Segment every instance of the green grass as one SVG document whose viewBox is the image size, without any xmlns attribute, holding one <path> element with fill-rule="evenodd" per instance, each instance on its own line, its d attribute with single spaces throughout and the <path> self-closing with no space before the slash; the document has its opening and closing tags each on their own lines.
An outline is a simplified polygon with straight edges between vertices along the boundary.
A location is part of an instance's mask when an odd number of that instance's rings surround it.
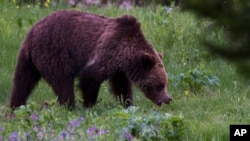
<svg viewBox="0 0 250 141">
<path fill-rule="evenodd" d="M 95 13 L 113 17 L 125 14 L 131 14 L 137 17 L 141 23 L 142 29 L 146 37 L 158 51 L 162 53 L 166 70 L 172 76 L 168 88 L 169 92 L 173 98 L 173 102 L 169 106 L 158 107 L 145 98 L 141 92 L 136 88 L 134 88 L 134 95 L 136 110 L 134 113 L 126 109 L 122 109 L 117 101 L 110 96 L 106 82 L 103 84 L 100 91 L 97 105 L 90 109 L 86 109 L 81 106 L 80 99 L 80 91 L 76 88 L 77 102 L 77 110 L 70 111 L 53 103 L 56 99 L 50 87 L 42 80 L 29 99 L 28 103 L 31 108 L 27 107 L 16 111 L 17 118 L 9 118 L 10 114 L 8 107 L 9 94 L 12 86 L 12 80 L 19 48 L 26 34 L 31 26 L 45 16 L 56 10 L 70 8 L 64 7 L 41 8 L 37 5 L 23 5 L 18 8 L 12 3 L 5 0 L 0 2 L 0 110 L 0 127 L 4 127 L 4 131 L 0 131 L 0 136 L 3 140 L 7 140 L 13 131 L 18 129 L 20 135 L 27 130 L 32 130 L 34 125 L 29 118 L 32 113 L 40 114 L 39 127 L 47 127 L 46 130 L 53 130 L 57 134 L 65 130 L 68 122 L 77 119 L 82 116 L 86 119 L 75 132 L 77 134 L 83 134 L 81 138 L 88 138 L 87 130 L 94 125 L 100 129 L 107 129 L 110 133 L 88 140 L 122 140 L 123 133 L 129 131 L 129 126 L 133 127 L 139 131 L 134 140 L 146 140 L 140 133 L 147 133 L 143 127 L 150 129 L 148 125 L 157 118 L 161 123 L 157 139 L 166 140 L 166 135 L 171 140 L 199 141 L 202 140 L 208 141 L 212 140 L 221 141 L 229 140 L 229 124 L 250 124 L 250 114 L 249 110 L 250 104 L 250 81 L 243 78 L 236 73 L 235 66 L 223 60 L 219 57 L 210 55 L 205 48 L 200 42 L 201 39 L 207 38 L 219 44 L 225 44 L 226 40 L 221 31 L 221 29 L 205 30 L 209 25 L 208 20 L 196 18 L 193 14 L 180 12 L 176 9 L 170 13 L 166 13 L 163 7 L 154 7 L 136 8 L 129 11 L 117 9 L 115 7 L 107 8 L 86 8 L 78 7 L 77 10 Z M 210 72 L 212 76 L 217 76 L 220 81 L 220 86 L 201 85 L 201 87 L 190 86 L 189 83 L 181 83 L 173 86 L 174 80 L 178 75 L 195 69 L 196 67 L 202 72 Z M 174 130 L 164 128 L 169 128 L 169 120 L 172 125 L 176 120 L 181 130 L 171 138 L 170 134 Z M 45 102 L 50 103 L 48 109 L 40 109 Z M 175 118 L 167 120 L 166 113 L 173 114 Z M 50 128 L 50 123 L 53 123 L 54 128 Z M 132 122 L 134 119 L 140 126 Z M 196 82 L 197 78 L 191 80 Z M 151 115 L 156 112 L 155 116 Z M 180 138 L 176 137 L 180 134 Z"/>
</svg>

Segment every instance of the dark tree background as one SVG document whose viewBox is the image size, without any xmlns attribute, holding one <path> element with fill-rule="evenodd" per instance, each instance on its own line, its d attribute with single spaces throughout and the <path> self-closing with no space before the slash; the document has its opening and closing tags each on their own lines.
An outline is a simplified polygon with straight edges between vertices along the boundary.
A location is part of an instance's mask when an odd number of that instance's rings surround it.
<svg viewBox="0 0 250 141">
<path fill-rule="evenodd" d="M 215 23 L 217 25 L 224 28 L 225 35 L 229 38 L 229 44 L 225 45 L 216 45 L 214 42 L 204 41 L 208 48 L 212 53 L 218 54 L 226 59 L 235 63 L 240 70 L 241 74 L 245 74 L 250 78 L 250 12 L 249 14 L 250 6 L 250 0 L 204 0 L 206 1 L 200 0 L 182 0 L 181 3 L 183 10 L 190 10 L 194 12 L 198 15 L 202 17 L 206 17 L 212 19 Z"/>
</svg>

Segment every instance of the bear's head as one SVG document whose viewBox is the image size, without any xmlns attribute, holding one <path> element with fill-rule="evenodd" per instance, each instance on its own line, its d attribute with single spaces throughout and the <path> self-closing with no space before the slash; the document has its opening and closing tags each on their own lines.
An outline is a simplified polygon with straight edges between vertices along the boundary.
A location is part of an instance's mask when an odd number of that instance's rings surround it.
<svg viewBox="0 0 250 141">
<path fill-rule="evenodd" d="M 153 53 L 155 54 L 149 53 L 142 53 L 140 56 L 140 60 L 143 68 L 144 70 L 141 75 L 137 84 L 138 86 L 143 92 L 147 98 L 148 98 L 157 105 L 161 107 L 162 103 L 169 104 L 172 99 L 169 95 L 167 91 L 168 79 L 165 69 L 163 65 L 162 58 L 160 54 L 158 53 Z"/>
<path fill-rule="evenodd" d="M 153 101 L 157 105 L 161 106 L 163 102 L 164 103 L 169 104 L 172 99 L 168 94 L 167 89 L 168 80 L 166 72 L 164 68 L 162 60 L 162 56 L 147 42 L 140 28 L 140 24 L 134 16 L 125 15 L 117 19 L 118 25 L 116 31 L 117 33 L 115 38 L 125 40 L 124 42 L 127 43 L 126 50 L 129 57 L 128 60 L 132 60 L 125 69 L 128 69 L 128 75 L 133 82 L 142 90 L 146 97 Z"/>
</svg>

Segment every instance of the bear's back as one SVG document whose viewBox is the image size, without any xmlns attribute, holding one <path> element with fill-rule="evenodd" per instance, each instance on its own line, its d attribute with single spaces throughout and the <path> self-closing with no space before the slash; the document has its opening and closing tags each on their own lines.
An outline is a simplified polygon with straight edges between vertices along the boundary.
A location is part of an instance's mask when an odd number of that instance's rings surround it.
<svg viewBox="0 0 250 141">
<path fill-rule="evenodd" d="M 81 46 L 90 46 L 95 47 L 94 43 L 96 42 L 103 33 L 108 25 L 115 25 L 116 22 L 115 19 L 109 18 L 102 16 L 94 14 L 75 11 L 59 11 L 51 14 L 40 21 L 33 26 L 30 30 L 25 39 L 23 48 L 30 48 L 27 50 L 41 49 L 41 48 L 49 50 L 53 48 L 53 50 L 58 48 L 62 48 L 77 47 L 71 49 L 75 49 Z M 93 45 L 88 45 L 92 43 Z"/>
</svg>

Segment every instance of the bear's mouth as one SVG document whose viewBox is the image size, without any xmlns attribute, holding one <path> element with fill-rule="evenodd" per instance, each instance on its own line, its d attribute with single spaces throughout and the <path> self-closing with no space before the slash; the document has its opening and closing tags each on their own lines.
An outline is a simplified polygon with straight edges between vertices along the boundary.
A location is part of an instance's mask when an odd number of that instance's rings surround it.
<svg viewBox="0 0 250 141">
<path fill-rule="evenodd" d="M 162 106 L 163 103 L 167 104 L 171 104 L 170 103 L 171 100 L 164 101 L 164 102 L 160 100 L 156 100 L 155 104 L 159 106 Z"/>
<path fill-rule="evenodd" d="M 156 104 L 159 106 L 162 106 L 162 101 L 161 100 L 157 100 Z"/>
<path fill-rule="evenodd" d="M 168 94 L 161 94 L 157 96 L 153 95 L 154 96 L 147 94 L 146 93 L 146 97 L 149 99 L 155 104 L 159 106 L 162 106 L 164 102 L 165 105 L 166 104 L 171 104 L 169 103 L 173 100 L 172 99 Z"/>
</svg>

